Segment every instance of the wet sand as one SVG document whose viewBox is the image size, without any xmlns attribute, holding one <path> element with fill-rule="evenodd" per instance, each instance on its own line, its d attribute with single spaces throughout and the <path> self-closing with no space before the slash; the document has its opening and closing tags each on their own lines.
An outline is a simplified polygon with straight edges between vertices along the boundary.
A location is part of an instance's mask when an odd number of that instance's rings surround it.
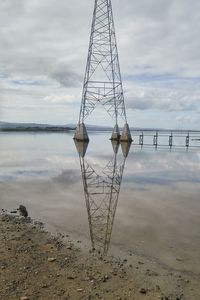
<svg viewBox="0 0 200 300">
<path fill-rule="evenodd" d="M 130 265 L 126 259 L 106 258 L 96 255 L 95 252 L 90 253 L 80 249 L 61 235 L 53 236 L 49 233 L 44 231 L 40 225 L 28 218 L 21 217 L 14 215 L 3 213 L 0 217 L 0 290 L 1 295 L 0 299 L 19 299 L 23 300 L 30 299 L 116 299 L 138 299 L 136 300 L 144 299 L 148 300 L 161 299 L 166 300 L 171 299 L 177 300 L 181 299 L 196 300 L 200 299 L 199 277 L 191 273 L 189 274 L 173 271 L 146 259 L 135 255 L 134 259 L 134 263 Z"/>
</svg>

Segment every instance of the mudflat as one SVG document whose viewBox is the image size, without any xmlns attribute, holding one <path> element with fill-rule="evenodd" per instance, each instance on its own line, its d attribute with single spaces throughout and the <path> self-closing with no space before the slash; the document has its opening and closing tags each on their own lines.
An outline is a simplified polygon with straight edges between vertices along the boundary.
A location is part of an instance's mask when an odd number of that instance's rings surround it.
<svg viewBox="0 0 200 300">
<path fill-rule="evenodd" d="M 94 252 L 87 252 L 79 248 L 65 238 L 60 235 L 54 236 L 43 230 L 42 226 L 29 218 L 22 217 L 5 213 L 1 213 L 0 219 L 0 299 L 18 299 L 22 300 L 43 299 L 110 299 L 118 300 L 133 299 L 139 300 L 142 299 L 148 300 L 152 299 L 173 300 L 187 299 L 188 300 L 200 300 L 199 276 L 196 274 L 180 272 L 175 271 L 147 260 L 144 258 L 141 262 L 141 257 L 135 257 L 135 263 L 131 264 L 125 259 L 109 258 L 98 255 Z"/>
</svg>

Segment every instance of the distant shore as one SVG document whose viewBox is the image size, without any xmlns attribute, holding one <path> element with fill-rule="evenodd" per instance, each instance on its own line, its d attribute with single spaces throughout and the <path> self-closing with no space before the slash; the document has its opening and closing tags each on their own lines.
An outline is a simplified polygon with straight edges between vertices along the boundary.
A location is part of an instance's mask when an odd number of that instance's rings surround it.
<svg viewBox="0 0 200 300">
<path fill-rule="evenodd" d="M 37 123 L 17 123 L 1 122 L 0 120 L 0 132 L 66 132 L 73 131 L 75 130 L 77 125 L 72 123 L 64 125 L 39 124 Z M 195 133 L 199 134 L 200 130 L 184 129 L 178 129 L 156 128 L 150 128 L 130 127 L 131 132 L 138 132 L 142 133 L 142 132 L 146 133 L 151 132 L 165 133 L 169 134 L 171 133 L 182 134 Z M 112 126 L 108 126 L 92 125 L 86 124 L 86 127 L 88 131 L 93 132 L 111 132 L 113 128 Z M 120 131 L 124 129 L 120 127 Z"/>
<path fill-rule="evenodd" d="M 5 128 L 0 128 L 0 132 L 67 132 L 75 130 L 75 128 L 61 127 L 57 127 L 54 126 L 50 127 L 25 127 L 9 128 L 3 127 Z"/>
</svg>

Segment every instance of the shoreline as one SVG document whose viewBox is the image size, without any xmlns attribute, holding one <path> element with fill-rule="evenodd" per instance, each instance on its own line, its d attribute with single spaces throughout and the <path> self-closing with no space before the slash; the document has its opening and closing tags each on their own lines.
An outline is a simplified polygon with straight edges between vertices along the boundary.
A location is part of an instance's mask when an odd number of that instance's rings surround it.
<svg viewBox="0 0 200 300">
<path fill-rule="evenodd" d="M 33 127 L 34 128 L 29 127 L 31 128 L 0 128 L 0 132 L 69 132 L 74 131 L 76 130 L 72 128 L 58 127 L 54 127 L 50 128 L 52 127 L 47 128 Z"/>
<path fill-rule="evenodd" d="M 130 265 L 127 260 L 97 256 L 92 252 L 86 252 L 76 246 L 72 243 L 63 239 L 61 235 L 53 236 L 48 232 L 44 231 L 40 223 L 25 217 L 4 213 L 0 215 L 0 280 L 1 299 L 43 299 L 116 299 L 120 300 L 133 299 L 138 300 L 142 299 L 151 300 L 157 299 L 164 300 L 178 300 L 182 299 L 195 300 L 200 299 L 200 293 L 198 279 L 186 277 L 179 272 L 171 272 L 168 270 L 161 270 L 156 267 L 152 268 L 151 264 L 139 261 L 139 257 L 136 256 L 136 263 Z"/>
</svg>

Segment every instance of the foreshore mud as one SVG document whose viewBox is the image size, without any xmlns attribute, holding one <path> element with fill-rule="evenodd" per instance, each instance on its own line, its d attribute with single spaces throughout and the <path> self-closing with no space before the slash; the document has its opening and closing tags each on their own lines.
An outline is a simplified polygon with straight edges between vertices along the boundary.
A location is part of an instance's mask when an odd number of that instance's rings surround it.
<svg viewBox="0 0 200 300">
<path fill-rule="evenodd" d="M 14 215 L 3 212 L 0 216 L 0 299 L 18 299 L 23 300 L 42 299 L 40 300 L 49 299 L 112 299 L 117 300 L 134 299 L 138 300 L 143 299 L 148 300 L 152 299 L 173 300 L 187 299 L 188 300 L 200 300 L 199 276 L 191 274 L 186 274 L 156 267 L 152 269 L 150 264 L 143 262 L 136 258 L 137 263 L 134 265 L 130 264 L 126 259 L 106 258 L 100 256 L 96 256 L 95 253 L 87 253 L 70 242 L 58 236 L 53 236 L 49 233 L 44 231 L 41 224 L 34 221 L 27 217 Z"/>
</svg>

